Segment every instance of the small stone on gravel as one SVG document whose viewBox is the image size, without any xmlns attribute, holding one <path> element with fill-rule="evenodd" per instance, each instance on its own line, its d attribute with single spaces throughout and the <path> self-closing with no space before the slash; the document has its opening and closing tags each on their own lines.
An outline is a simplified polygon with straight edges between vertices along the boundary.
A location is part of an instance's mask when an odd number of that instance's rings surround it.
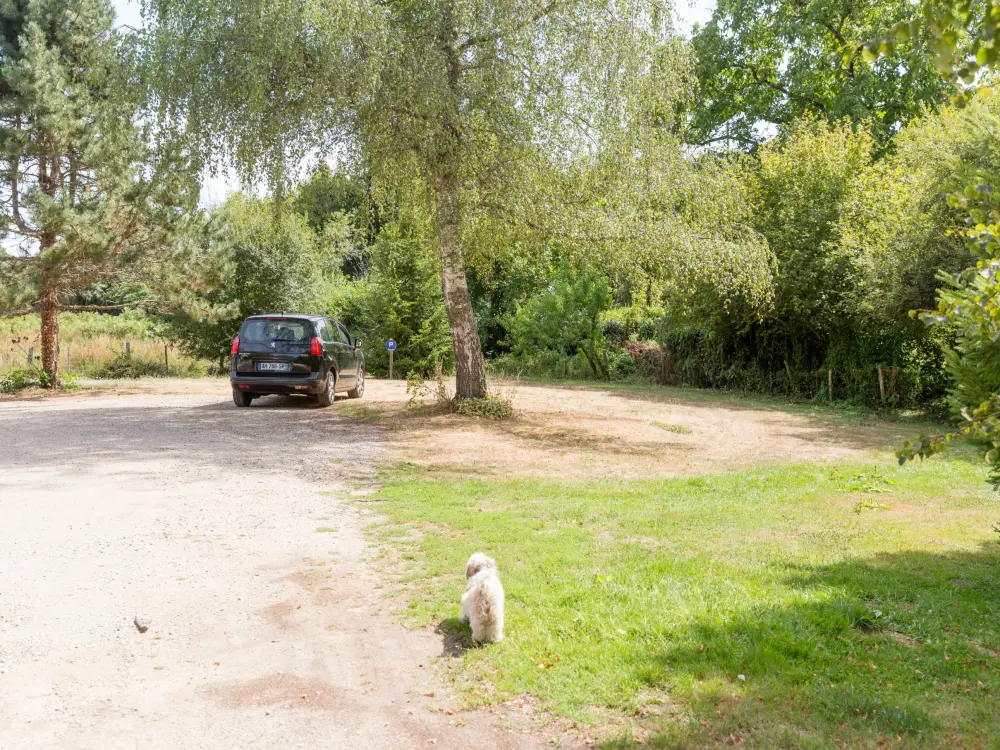
<svg viewBox="0 0 1000 750">
<path fill-rule="evenodd" d="M 136 627 L 140 633 L 144 633 L 148 630 L 150 623 L 150 619 L 141 617 L 137 614 L 134 619 L 134 623 Z"/>
</svg>

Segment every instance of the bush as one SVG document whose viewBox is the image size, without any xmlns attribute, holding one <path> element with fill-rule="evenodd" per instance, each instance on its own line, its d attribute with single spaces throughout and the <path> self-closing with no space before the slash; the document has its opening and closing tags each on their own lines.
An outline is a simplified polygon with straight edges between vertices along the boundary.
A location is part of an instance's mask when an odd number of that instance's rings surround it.
<svg viewBox="0 0 1000 750">
<path fill-rule="evenodd" d="M 609 319 L 604 321 L 601 327 L 602 334 L 611 345 L 617 347 L 622 347 L 629 338 L 630 334 L 629 328 L 623 323 L 613 319 Z"/>
<path fill-rule="evenodd" d="M 643 377 L 659 382 L 663 376 L 663 353 L 659 346 L 644 341 L 642 342 L 628 342 L 627 347 L 628 353 L 635 364 L 636 372 Z"/>
<path fill-rule="evenodd" d="M 162 363 L 153 362 L 125 356 L 124 354 L 119 354 L 95 370 L 90 374 L 96 379 L 135 379 L 152 376 L 161 376 L 165 375 Z"/>
<path fill-rule="evenodd" d="M 612 380 L 626 380 L 637 373 L 637 367 L 636 362 L 627 349 L 618 349 L 612 353 L 609 359 L 609 372 Z"/>
<path fill-rule="evenodd" d="M 28 387 L 39 385 L 38 374 L 34 370 L 14 370 L 4 375 L 0 376 L 0 393 L 14 393 Z"/>
<path fill-rule="evenodd" d="M 367 373 L 380 378 L 388 373 L 389 356 L 384 342 L 391 337 L 398 344 L 394 354 L 394 377 L 405 377 L 414 372 L 423 377 L 432 377 L 440 363 L 446 373 L 452 370 L 454 361 L 449 324 L 444 306 L 439 264 L 431 248 L 422 242 L 403 226 L 393 225 L 383 228 L 376 243 L 369 248 L 371 268 L 368 278 L 341 286 L 338 296 L 329 300 L 328 311 L 338 317 L 353 333 L 362 334 Z"/>
<path fill-rule="evenodd" d="M 495 419 L 509 419 L 513 414 L 512 404 L 507 400 L 497 396 L 488 395 L 480 399 L 471 399 L 456 397 L 453 402 L 455 412 L 465 416 Z"/>
<path fill-rule="evenodd" d="M 50 387 L 51 379 L 47 373 L 32 369 L 18 369 L 0 376 L 0 393 L 15 393 L 28 387 Z M 61 375 L 60 388 L 70 390 L 78 388 L 78 377 L 71 374 Z"/>
<path fill-rule="evenodd" d="M 527 360 L 536 356 L 541 352 L 549 352 L 560 357 L 581 354 L 585 357 L 595 378 L 607 379 L 609 375 L 606 359 L 606 342 L 602 333 L 601 318 L 611 305 L 611 288 L 607 278 L 587 268 L 577 269 L 565 265 L 551 280 L 548 287 L 526 301 L 508 322 L 509 342 L 514 354 Z"/>
</svg>

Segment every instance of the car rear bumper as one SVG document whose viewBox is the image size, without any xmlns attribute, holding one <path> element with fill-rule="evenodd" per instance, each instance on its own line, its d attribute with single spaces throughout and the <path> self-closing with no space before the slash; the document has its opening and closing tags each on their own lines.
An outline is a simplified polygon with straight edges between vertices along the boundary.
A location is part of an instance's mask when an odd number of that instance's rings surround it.
<svg viewBox="0 0 1000 750">
<path fill-rule="evenodd" d="M 323 391 L 326 381 L 320 377 L 321 373 L 315 373 L 307 377 L 296 377 L 286 378 L 271 376 L 262 376 L 230 375 L 230 381 L 233 389 L 244 391 L 255 394 L 299 394 L 316 395 Z"/>
</svg>

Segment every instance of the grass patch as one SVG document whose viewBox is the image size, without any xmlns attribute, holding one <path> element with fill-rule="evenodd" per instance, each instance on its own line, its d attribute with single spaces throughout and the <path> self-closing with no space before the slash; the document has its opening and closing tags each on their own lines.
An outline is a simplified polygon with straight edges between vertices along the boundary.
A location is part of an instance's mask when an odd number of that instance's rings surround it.
<svg viewBox="0 0 1000 750">
<path fill-rule="evenodd" d="M 990 527 L 1000 513 L 981 464 L 957 454 L 902 468 L 886 464 L 799 465 L 685 479 L 573 483 L 529 480 L 439 481 L 404 472 L 390 477 L 379 492 L 388 521 L 374 530 L 407 561 L 408 618 L 415 624 L 436 624 L 462 644 L 465 626 L 457 622 L 465 558 L 478 548 L 497 558 L 507 595 L 507 637 L 502 643 L 464 653 L 470 703 L 531 692 L 554 711 L 578 720 L 596 721 L 608 710 L 639 716 L 633 729 L 659 747 L 710 747 L 735 744 L 769 747 L 873 746 L 881 740 L 908 747 L 990 747 L 1000 738 L 1000 576 L 1000 551 Z M 854 512 L 870 492 L 881 512 Z"/>
<path fill-rule="evenodd" d="M 689 434 L 693 431 L 684 425 L 676 424 L 672 424 L 654 420 L 650 423 L 659 428 L 668 432 L 680 434 Z"/>
<path fill-rule="evenodd" d="M 341 414 L 361 421 L 377 421 L 384 415 L 385 410 L 377 407 L 349 404 L 338 404 L 337 412 Z"/>
<path fill-rule="evenodd" d="M 317 527 L 315 531 L 318 533 L 333 533 L 338 531 L 338 529 L 333 527 L 321 526 L 322 527 Z"/>
</svg>

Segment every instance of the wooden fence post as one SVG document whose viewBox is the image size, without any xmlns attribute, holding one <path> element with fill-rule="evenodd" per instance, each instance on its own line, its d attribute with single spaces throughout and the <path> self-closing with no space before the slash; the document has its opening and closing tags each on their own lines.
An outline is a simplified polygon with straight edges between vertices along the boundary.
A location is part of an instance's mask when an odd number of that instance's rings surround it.
<svg viewBox="0 0 1000 750">
<path fill-rule="evenodd" d="M 833 380 L 832 367 L 828 371 L 828 399 L 831 403 L 833 400 Z"/>
<path fill-rule="evenodd" d="M 72 366 L 72 348 L 70 344 L 67 348 L 67 359 L 66 366 L 67 370 L 70 370 Z"/>
<path fill-rule="evenodd" d="M 164 344 L 164 356 L 165 370 L 165 374 L 169 374 L 169 362 L 168 349 L 168 345 Z"/>
<path fill-rule="evenodd" d="M 130 359 L 131 355 L 131 345 L 129 341 L 125 341 L 125 357 Z"/>
<path fill-rule="evenodd" d="M 30 368 L 34 365 L 34 347 L 30 347 L 28 351 L 27 358 L 27 363 Z"/>
<path fill-rule="evenodd" d="M 789 394 L 793 393 L 793 385 L 792 376 L 789 365 L 787 359 L 784 359 L 784 364 L 787 377 L 788 381 Z"/>
<path fill-rule="evenodd" d="M 880 396 L 881 402 L 884 407 L 886 402 L 883 368 L 879 364 L 877 368 L 878 372 L 878 376 Z"/>
</svg>

